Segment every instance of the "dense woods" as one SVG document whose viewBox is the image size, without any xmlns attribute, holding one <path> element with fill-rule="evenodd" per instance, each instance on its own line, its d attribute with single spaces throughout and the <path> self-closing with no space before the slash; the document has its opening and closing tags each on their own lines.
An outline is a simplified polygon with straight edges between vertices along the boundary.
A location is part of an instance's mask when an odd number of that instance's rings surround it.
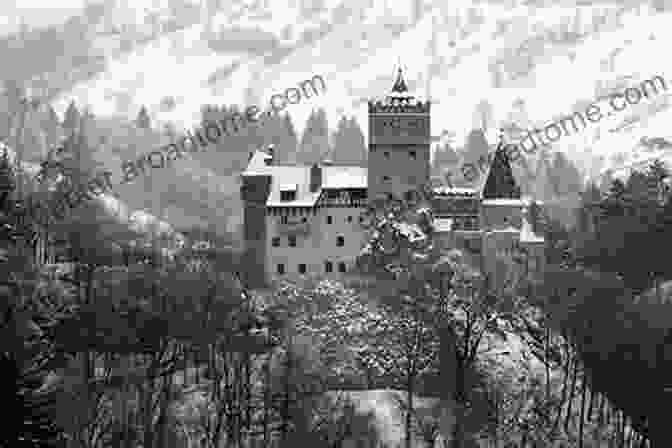
<svg viewBox="0 0 672 448">
<path fill-rule="evenodd" d="M 665 443 L 665 425 L 656 412 L 664 397 L 667 367 L 665 363 L 667 273 L 655 250 L 667 237 L 670 206 L 667 170 L 659 162 L 602 192 L 592 184 L 584 190 L 575 228 L 566 228 L 537 209 L 551 267 L 542 282 L 520 279 L 503 291 L 490 291 L 488 279 L 467 264 L 459 251 L 443 253 L 436 251 L 426 188 L 408 202 L 372 203 L 369 212 L 370 239 L 359 260 L 359 269 L 340 281 L 313 279 L 251 291 L 239 279 L 244 268 L 237 253 L 213 231 L 185 231 L 187 245 L 168 255 L 164 237 L 119 230 L 103 239 L 104 216 L 85 209 L 48 229 L 66 243 L 63 264 L 35 263 L 26 235 L 33 227 L 16 219 L 21 203 L 16 201 L 17 170 L 6 159 L 3 172 L 5 234 L 3 238 L 3 363 L 16 379 L 5 384 L 5 396 L 12 402 L 16 421 L 1 436 L 12 446 L 134 446 L 155 447 L 286 446 L 308 442 L 337 447 L 354 438 L 372 446 L 395 445 L 380 424 L 375 410 L 364 411 L 357 393 L 381 389 L 403 391 L 391 398 L 402 419 L 404 446 L 435 446 L 441 439 L 449 446 L 579 446 L 637 446 L 648 439 L 657 447 Z M 25 187 L 23 195 L 48 195 L 96 170 L 96 162 L 76 153 L 83 147 L 81 118 L 73 111 L 65 119 L 74 130 L 64 148 L 63 166 L 73 164 L 66 176 L 45 171 L 39 187 Z M 624 378 L 645 378 L 639 387 L 624 387 Z"/>
</svg>

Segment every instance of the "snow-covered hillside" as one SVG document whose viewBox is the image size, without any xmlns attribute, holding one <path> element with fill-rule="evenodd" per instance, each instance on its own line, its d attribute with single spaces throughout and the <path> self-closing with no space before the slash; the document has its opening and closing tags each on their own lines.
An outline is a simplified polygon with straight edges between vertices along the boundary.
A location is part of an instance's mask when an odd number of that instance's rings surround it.
<svg viewBox="0 0 672 448">
<path fill-rule="evenodd" d="M 598 101 L 602 111 L 610 111 L 605 94 L 617 92 L 658 75 L 671 80 L 672 64 L 663 55 L 670 40 L 672 11 L 654 11 L 646 1 L 581 3 L 559 2 L 544 6 L 524 5 L 520 2 L 429 2 L 420 21 L 409 27 L 392 26 L 394 12 L 368 3 L 332 2 L 320 13 L 307 18 L 284 2 L 239 6 L 223 9 L 213 15 L 210 27 L 245 26 L 271 33 L 286 45 L 280 59 L 252 53 L 213 51 L 207 41 L 208 27 L 201 23 L 163 35 L 111 63 L 101 76 L 77 86 L 54 103 L 60 114 L 71 100 L 90 107 L 96 116 L 117 115 L 132 119 L 143 104 L 148 107 L 154 126 L 174 121 L 179 128 L 189 128 L 199 120 L 202 104 L 243 104 L 255 102 L 264 108 L 269 97 L 316 75 L 325 77 L 327 92 L 287 108 L 299 133 L 312 108 L 324 107 L 332 131 L 341 115 L 354 116 L 366 132 L 366 100 L 389 92 L 397 62 L 402 62 L 411 91 L 422 97 L 428 94 L 435 103 L 432 110 L 432 134 L 453 133 L 458 147 L 475 124 L 475 106 L 484 100 L 490 105 L 488 140 L 494 144 L 499 126 L 514 122 L 523 127 L 542 127 Z M 563 136 L 550 150 L 565 152 L 590 178 L 606 168 L 617 168 L 611 154 L 634 151 L 642 137 L 666 137 L 665 118 L 670 114 L 665 91 L 606 118 L 570 136 Z M 189 166 L 193 178 L 212 178 L 207 167 Z M 317 37 L 296 38 L 305 29 L 319 30 Z M 162 106 L 170 96 L 176 104 L 170 111 Z"/>
</svg>

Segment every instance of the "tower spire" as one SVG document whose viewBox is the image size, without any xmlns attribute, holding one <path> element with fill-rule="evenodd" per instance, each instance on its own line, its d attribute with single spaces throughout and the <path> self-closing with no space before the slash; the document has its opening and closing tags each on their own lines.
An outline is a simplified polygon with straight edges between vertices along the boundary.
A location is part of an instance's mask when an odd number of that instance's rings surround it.
<svg viewBox="0 0 672 448">
<path fill-rule="evenodd" d="M 398 70 L 397 77 L 394 84 L 392 88 L 392 92 L 400 94 L 403 94 L 408 92 L 408 88 L 403 76 L 403 72 L 401 67 L 399 67 Z"/>
<path fill-rule="evenodd" d="M 504 135 L 504 130 L 500 128 L 499 140 L 488 174 L 483 190 L 483 199 L 490 199 L 505 198 L 510 199 L 520 199 L 521 192 L 514 177 L 509 158 L 505 150 Z"/>
</svg>

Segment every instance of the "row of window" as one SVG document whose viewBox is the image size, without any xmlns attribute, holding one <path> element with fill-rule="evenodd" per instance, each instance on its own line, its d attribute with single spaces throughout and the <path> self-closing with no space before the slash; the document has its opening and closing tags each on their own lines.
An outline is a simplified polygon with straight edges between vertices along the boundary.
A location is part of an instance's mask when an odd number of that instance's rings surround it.
<svg viewBox="0 0 672 448">
<path fill-rule="evenodd" d="M 415 176 L 408 176 L 407 179 L 407 184 L 411 185 L 416 184 L 417 180 L 417 177 Z M 391 177 L 386 175 L 381 177 L 383 178 L 382 179 L 383 183 L 390 183 L 391 181 Z"/>
<path fill-rule="evenodd" d="M 334 272 L 334 266 L 332 262 L 326 261 L 324 264 L 325 273 L 330 273 Z M 285 264 L 277 264 L 276 270 L 278 275 L 284 275 L 286 272 L 285 268 Z M 298 264 L 297 269 L 298 274 L 305 274 L 307 271 L 307 264 Z M 347 267 L 345 262 L 338 262 L 338 272 L 343 273 L 347 272 Z"/>
<path fill-rule="evenodd" d="M 417 156 L 417 152 L 414 150 L 409 150 L 408 152 L 410 160 L 416 160 Z M 384 151 L 383 154 L 386 159 L 389 159 L 391 155 L 390 152 L 391 151 Z"/>
<path fill-rule="evenodd" d="M 296 242 L 297 240 L 295 235 L 289 235 L 288 238 L 288 246 L 291 247 L 296 247 Z M 344 237 L 342 236 L 337 236 L 336 241 L 336 246 L 339 247 L 344 247 Z M 275 247 L 280 247 L 281 238 L 279 237 L 274 237 L 272 240 L 272 246 Z"/>
<path fill-rule="evenodd" d="M 281 224 L 288 224 L 288 216 L 284 215 L 285 216 L 281 216 Z M 331 216 L 327 216 L 326 219 L 326 223 L 329 224 L 333 224 L 333 217 Z M 352 223 L 353 221 L 353 217 L 351 216 L 347 216 L 346 221 L 348 223 Z M 307 218 L 303 217 L 301 222 L 306 223 L 307 222 Z M 360 216 L 359 218 L 359 222 L 362 223 L 364 219 L 364 218 Z"/>
</svg>

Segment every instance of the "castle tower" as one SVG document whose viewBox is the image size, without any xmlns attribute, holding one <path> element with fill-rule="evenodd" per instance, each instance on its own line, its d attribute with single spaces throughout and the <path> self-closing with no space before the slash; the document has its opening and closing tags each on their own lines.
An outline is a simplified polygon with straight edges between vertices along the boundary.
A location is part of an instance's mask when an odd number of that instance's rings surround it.
<svg viewBox="0 0 672 448">
<path fill-rule="evenodd" d="M 409 192 L 416 190 L 429 181 L 430 165 L 430 145 L 431 141 L 430 122 L 430 101 L 418 101 L 408 93 L 408 89 L 400 67 L 391 93 L 382 101 L 368 101 L 369 115 L 368 199 L 391 197 L 402 198 L 408 197 Z"/>
</svg>

